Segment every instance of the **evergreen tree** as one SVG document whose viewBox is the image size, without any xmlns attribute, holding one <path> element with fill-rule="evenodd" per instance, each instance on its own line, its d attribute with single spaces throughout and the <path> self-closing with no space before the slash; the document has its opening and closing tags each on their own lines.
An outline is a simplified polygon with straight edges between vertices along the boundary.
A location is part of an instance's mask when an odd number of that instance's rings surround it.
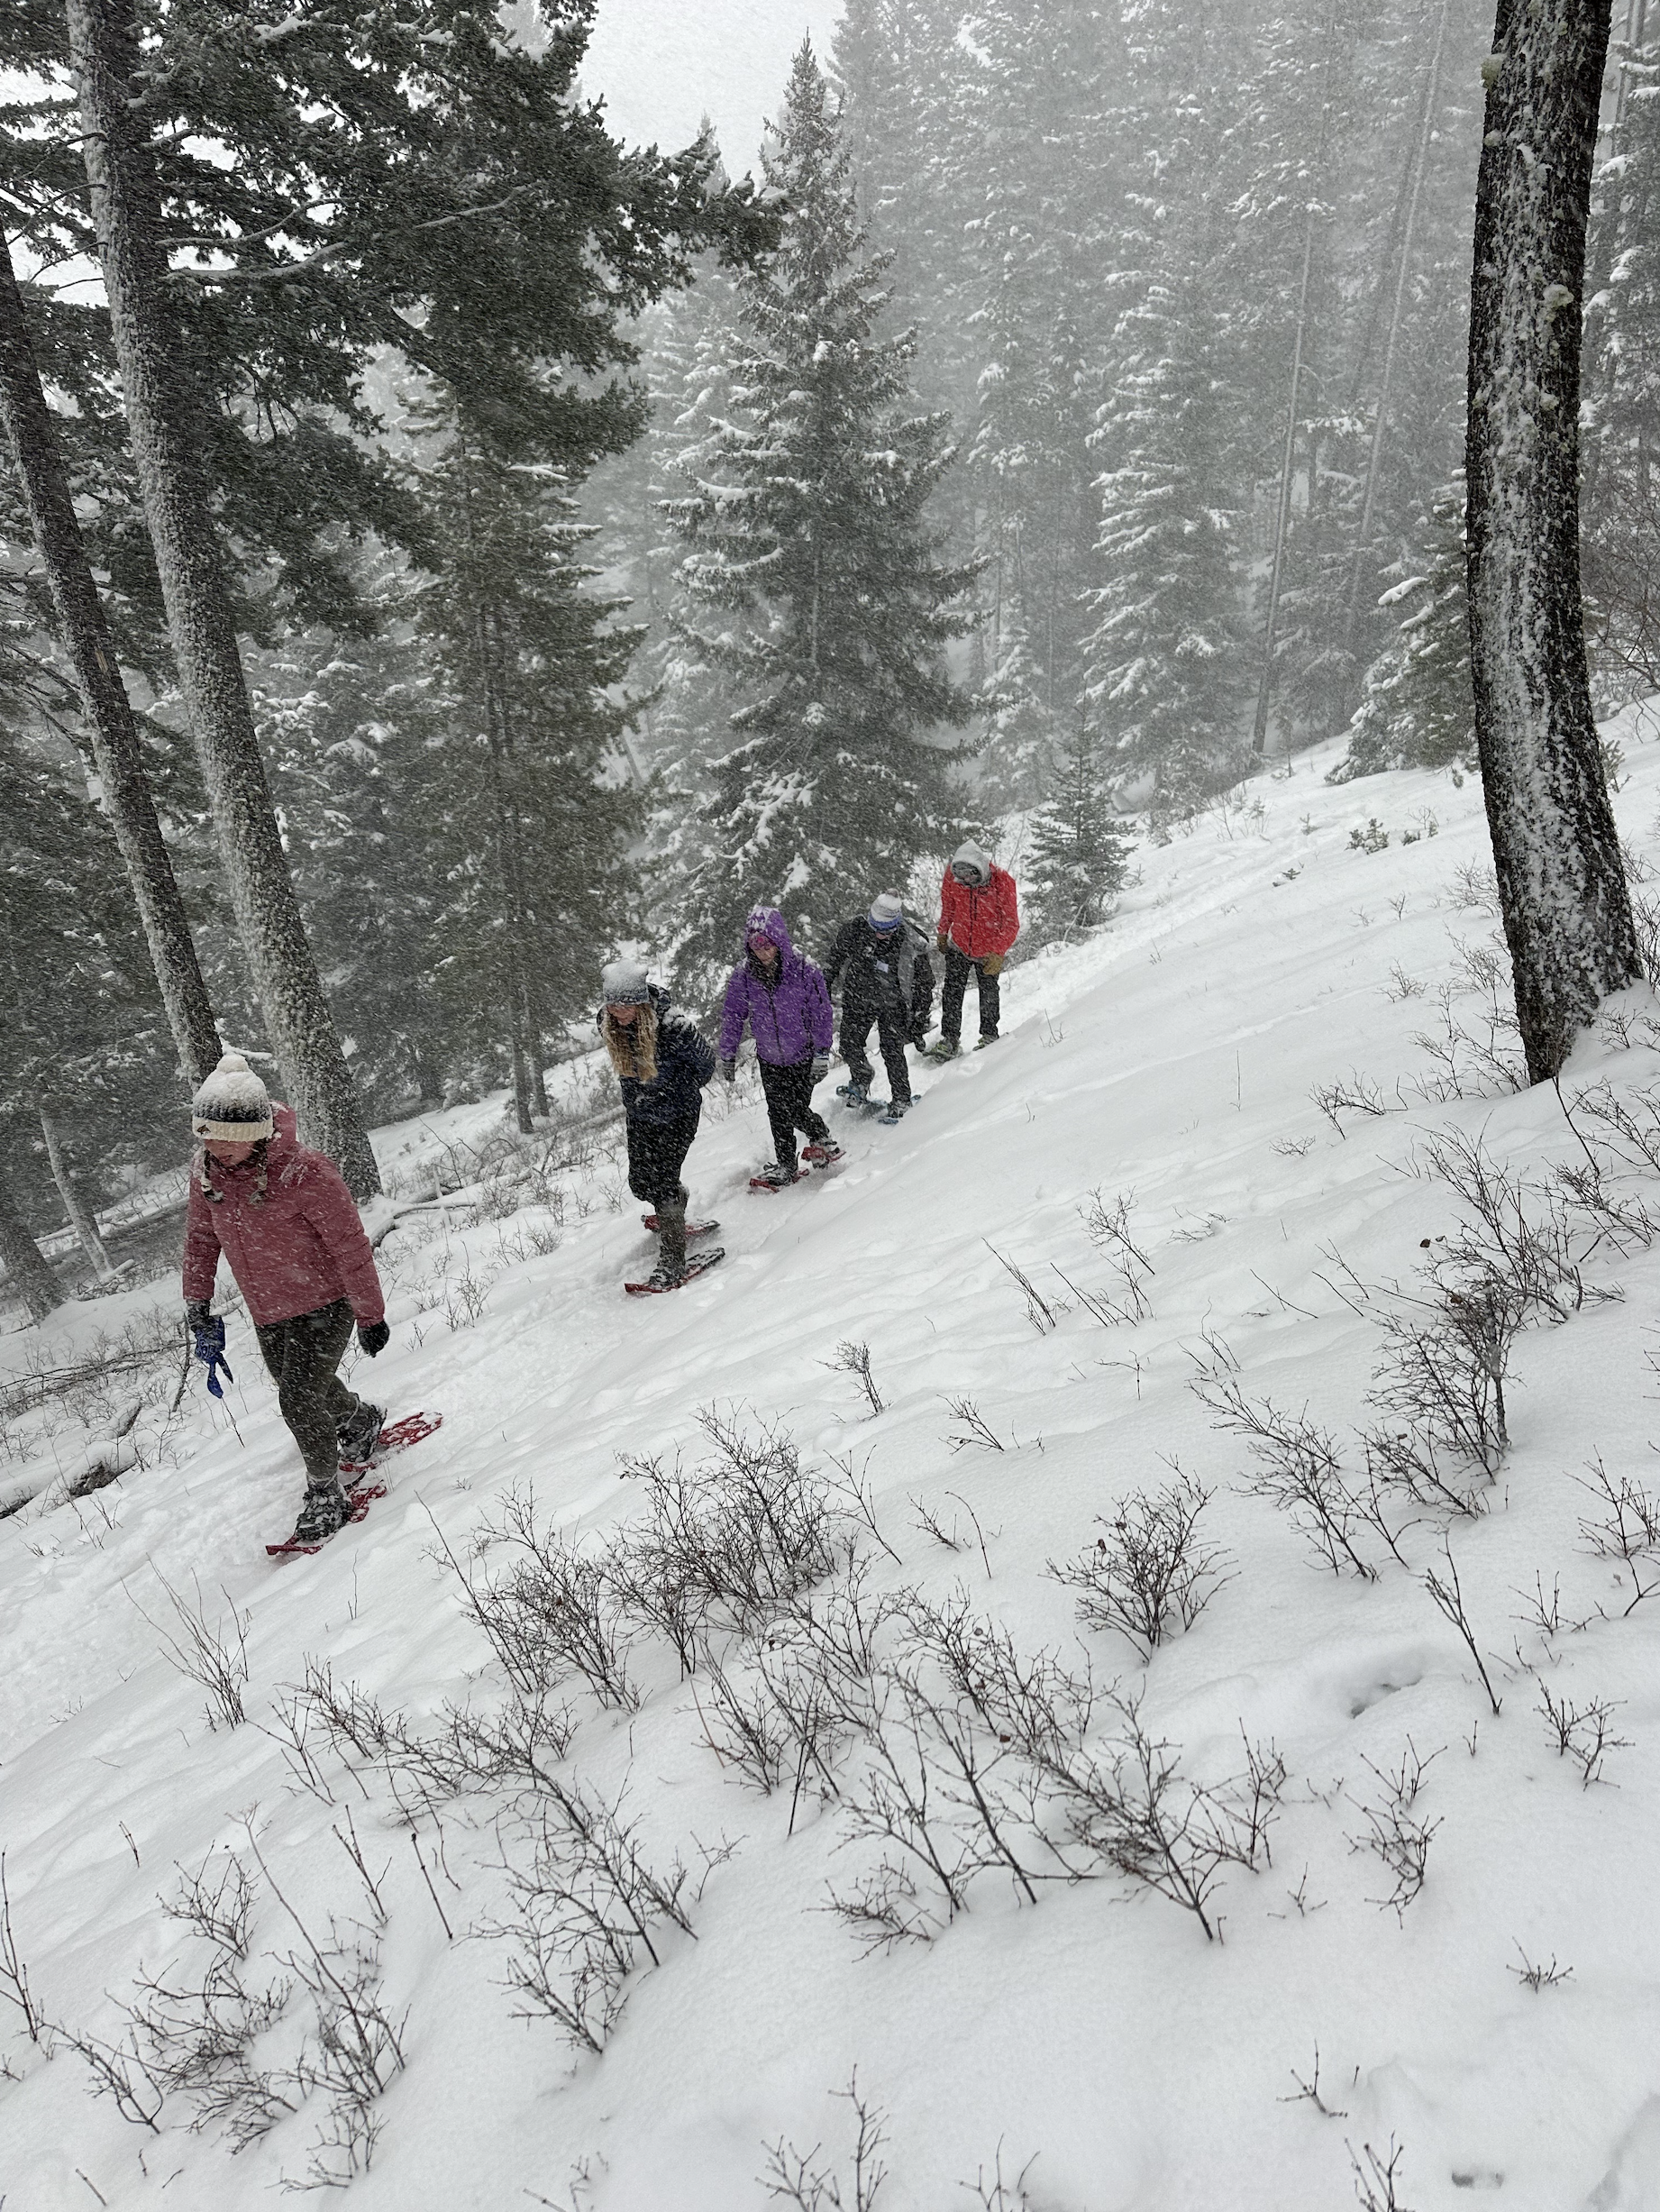
<svg viewBox="0 0 1660 2212">
<path fill-rule="evenodd" d="M 1352 721 L 1347 754 L 1329 780 L 1336 782 L 1405 766 L 1437 767 L 1473 763 L 1475 743 L 1468 623 L 1464 485 L 1461 478 L 1441 489 L 1421 526 L 1414 567 L 1382 597 L 1385 608 L 1403 608 L 1396 636 L 1367 672 L 1362 702 Z"/>
<path fill-rule="evenodd" d="M 1245 648 L 1234 559 L 1239 497 L 1226 477 L 1227 446 L 1213 315 L 1198 281 L 1190 277 L 1154 282 L 1144 301 L 1125 318 L 1126 360 L 1102 417 L 1102 519 L 1097 555 L 1102 579 L 1092 598 L 1096 618 L 1086 695 L 1106 741 L 1121 789 L 1145 795 L 1161 827 L 1237 779 L 1245 766 Z"/>
<path fill-rule="evenodd" d="M 1080 713 L 1063 753 L 1052 773 L 1050 797 L 1031 822 L 1031 839 L 1024 872 L 1040 940 L 1071 937 L 1104 920 L 1126 870 L 1126 846 L 1115 827 L 1090 724 Z"/>
<path fill-rule="evenodd" d="M 685 632 L 698 652 L 730 672 L 746 697 L 731 721 L 736 743 L 707 765 L 715 792 L 682 832 L 691 958 L 710 963 L 727 954 L 746 906 L 765 897 L 815 935 L 882 883 L 905 882 L 917 858 L 946 845 L 948 748 L 932 740 L 941 726 L 963 723 L 969 704 L 943 665 L 944 647 L 972 626 L 962 600 L 972 571 L 942 563 L 927 503 L 953 455 L 944 418 L 906 410 L 912 338 L 880 338 L 883 261 L 869 253 L 825 80 L 808 44 L 796 58 L 766 174 L 787 208 L 778 252 L 740 280 L 740 321 L 727 340 L 734 406 L 680 462 L 693 487 L 669 512 L 689 549 L 680 576 L 693 608 Z"/>
</svg>

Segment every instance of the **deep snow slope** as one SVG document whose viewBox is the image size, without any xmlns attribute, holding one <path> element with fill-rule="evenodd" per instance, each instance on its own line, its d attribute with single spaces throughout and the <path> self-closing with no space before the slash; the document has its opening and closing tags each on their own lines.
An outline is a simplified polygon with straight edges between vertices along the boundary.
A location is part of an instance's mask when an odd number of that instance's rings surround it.
<svg viewBox="0 0 1660 2212">
<path fill-rule="evenodd" d="M 0 1816 L 15 1948 L 48 2021 L 32 2044 L 14 2006 L 0 2005 L 0 2189 L 6 2212 L 264 2203 L 304 2178 L 328 2114 L 285 2074 L 316 2010 L 298 1984 L 376 1950 L 404 2067 L 382 2058 L 373 2162 L 350 2182 L 370 2208 L 591 2206 L 597 2212 L 743 2212 L 768 2204 L 768 2144 L 791 2143 L 853 2210 L 853 2071 L 885 2122 L 880 2212 L 1025 2201 L 1053 2212 L 1267 2212 L 1369 2201 L 1437 2212 L 1488 2195 L 1514 2212 L 1660 2205 L 1660 1595 L 1626 1618 L 1628 1571 L 1584 1548 L 1586 1464 L 1658 1483 L 1651 1315 L 1660 1251 L 1607 1245 L 1586 1263 L 1619 1299 L 1519 1339 L 1507 1385 L 1512 1450 L 1474 1517 L 1424 1516 L 1376 1579 L 1324 1569 L 1283 1513 L 1244 1487 L 1243 1443 L 1216 1426 L 1190 1388 L 1225 1344 L 1248 1392 L 1349 1436 L 1364 1404 L 1387 1285 L 1409 1289 L 1459 1211 L 1442 1184 L 1409 1171 L 1437 1130 L 1482 1133 L 1494 1158 L 1537 1174 L 1582 1155 L 1550 1090 L 1503 1091 L 1472 1073 L 1451 1098 L 1419 1038 L 1443 1020 L 1435 993 L 1479 1032 L 1482 999 L 1457 949 L 1491 940 L 1479 898 L 1486 841 L 1477 786 L 1419 774 L 1329 790 L 1328 756 L 1141 855 L 1142 875 L 1113 924 L 1010 973 L 1005 1042 L 919 1078 L 921 1102 L 898 1129 L 855 1125 L 844 1166 L 778 1197 L 749 1196 L 767 1141 L 759 1103 L 711 1112 L 689 1167 L 696 1207 L 721 1216 L 725 1265 L 672 1298 L 625 1300 L 618 1284 L 651 1258 L 611 1160 L 597 1164 L 556 1240 L 547 1217 L 419 1217 L 382 1248 L 396 1281 L 389 1352 L 359 1376 L 396 1411 L 442 1409 L 442 1434 L 388 1467 L 389 1494 L 319 1557 L 274 1568 L 261 1540 L 286 1528 L 297 1467 L 242 1321 L 233 1327 L 237 1385 L 223 1414 L 202 1400 L 183 1465 L 135 1473 L 79 1505 L 0 1522 Z M 1144 1673 L 1124 1639 L 1076 1624 L 1072 1595 L 1044 1571 L 1078 1554 L 1117 1502 L 1177 1464 L 1213 1493 L 1203 1523 L 1233 1577 L 1144 1670 L 1148 1729 L 1211 1781 L 1242 1765 L 1241 1735 L 1278 1745 L 1287 1781 L 1271 1866 L 1227 1869 L 1218 1942 L 1189 1913 L 1116 1877 L 1038 1885 L 1035 1905 L 994 1870 L 928 1942 L 865 1953 L 826 1905 L 867 1875 L 877 1849 L 808 1789 L 790 1831 L 790 1789 L 762 1796 L 718 1760 L 667 1647 L 637 1648 L 638 1711 L 572 1694 L 578 1718 L 564 1769 L 632 1815 L 653 1864 L 679 1851 L 691 1930 L 658 1934 L 602 2055 L 574 2052 L 508 1986 L 516 1848 L 488 1799 L 419 1805 L 401 1823 L 383 1775 L 352 1772 L 314 1720 L 303 1758 L 281 1740 L 309 1661 L 435 1730 L 446 1702 L 489 1704 L 503 1689 L 445 1552 L 487 1577 L 500 1549 L 474 1551 L 479 1524 L 534 1493 L 537 1511 L 592 1545 L 642 1504 L 618 1457 L 701 1450 L 698 1411 L 710 1405 L 784 1425 L 811 1467 L 855 1454 L 890 1553 L 873 1551 L 872 1590 L 958 1589 L 1026 1648 L 1136 1689 Z M 234 1852 L 251 1878 L 246 1981 L 295 1985 L 252 2054 L 293 2109 L 237 2154 L 181 2090 L 152 2126 L 122 2117 L 64 2032 L 118 2043 L 140 1970 L 175 1988 L 203 1960 L 203 1945 L 165 1912 L 183 1869 L 222 1878 Z M 213 1621 L 245 1620 L 246 1720 L 210 1727 L 201 1690 L 169 1664 L 169 1587 Z M 1384 1776 L 1425 1760 L 1421 1892 L 1400 1910 L 1367 1842 Z M 1077 1292 L 1117 1298 L 1122 1286 L 1080 1220 L 1091 1191 L 1128 1199 L 1149 1313 L 1107 1326 Z M 1628 1028 L 1587 1037 L 1564 1090 L 1660 1083 L 1646 990 L 1627 994 Z M 1612 1701 L 1604 1778 L 1585 1787 L 1539 1712 L 1542 1681 L 1558 1699 Z M 1622 829 L 1653 855 L 1660 747 L 1628 716 Z M 1446 1568 L 1444 1527 L 1500 1714 L 1423 1577 Z M 1385 1111 L 1340 1115 L 1341 1131 L 1310 1101 L 1316 1088 L 1357 1075 Z M 844 1342 L 867 1343 L 883 1412 L 832 1365 Z M 962 1444 L 951 1401 L 971 1401 L 1000 1449 Z M 406 1173 L 433 1137 L 405 1128 L 383 1147 Z M 1531 1614 L 1536 1574 L 1565 1625 L 1546 1637 Z M 1374 816 L 1391 841 L 1367 852 L 1349 833 Z M 1555 1961 L 1565 1980 L 1533 1988 L 1518 1970 Z M 1011 1260 L 1051 1304 L 1030 1320 Z"/>
</svg>

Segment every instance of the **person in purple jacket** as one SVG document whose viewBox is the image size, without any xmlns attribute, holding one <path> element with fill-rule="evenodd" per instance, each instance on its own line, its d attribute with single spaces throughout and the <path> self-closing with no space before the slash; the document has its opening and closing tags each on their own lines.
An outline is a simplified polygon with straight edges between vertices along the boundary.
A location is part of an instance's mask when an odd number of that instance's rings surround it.
<svg viewBox="0 0 1660 2212">
<path fill-rule="evenodd" d="M 798 1179 L 796 1133 L 799 1129 L 809 1140 L 802 1149 L 803 1159 L 825 1166 L 842 1156 L 825 1120 L 811 1108 L 811 1092 L 827 1073 L 835 1018 L 823 972 L 793 947 L 784 919 L 776 909 L 756 906 L 745 924 L 745 957 L 733 971 L 726 988 L 718 1046 L 722 1075 L 730 1083 L 735 1077 L 736 1056 L 746 1022 L 754 1038 L 777 1158 L 762 1170 L 756 1181 L 781 1187 Z"/>
</svg>

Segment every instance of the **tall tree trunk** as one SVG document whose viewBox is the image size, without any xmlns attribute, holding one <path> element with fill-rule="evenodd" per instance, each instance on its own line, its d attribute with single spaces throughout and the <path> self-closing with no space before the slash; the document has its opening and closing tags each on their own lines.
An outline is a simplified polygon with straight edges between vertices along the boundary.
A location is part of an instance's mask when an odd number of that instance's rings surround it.
<svg viewBox="0 0 1660 2212">
<path fill-rule="evenodd" d="M 0 1164 L 0 1261 L 4 1262 L 7 1284 L 24 1304 L 32 1321 L 41 1321 L 66 1302 L 66 1293 L 20 1213 L 5 1167 Z"/>
<path fill-rule="evenodd" d="M 79 84 L 84 154 L 132 450 L 162 590 L 178 673 L 210 801 L 222 864 L 271 1043 L 304 1135 L 337 1160 L 354 1196 L 362 1201 L 380 1189 L 379 1172 L 300 914 L 265 775 L 239 653 L 233 614 L 193 431 L 199 413 L 167 306 L 149 147 L 139 142 L 129 91 L 134 57 L 133 0 L 68 0 L 70 55 Z"/>
<path fill-rule="evenodd" d="M 1412 156 L 1409 189 L 1372 438 L 1364 480 L 1362 510 L 1351 574 L 1345 624 L 1345 646 L 1352 654 L 1364 562 L 1369 548 L 1395 366 L 1428 154 L 1438 103 L 1438 90 L 1451 0 L 1441 0 L 1436 41 L 1427 74 L 1420 124 Z"/>
<path fill-rule="evenodd" d="M 1331 79 L 1335 59 L 1336 28 L 1335 14 L 1327 23 L 1326 87 L 1316 152 L 1310 172 L 1294 334 L 1263 662 L 1254 726 L 1253 750 L 1258 755 L 1264 754 L 1272 695 L 1278 617 L 1295 477 L 1295 457 L 1318 218 L 1325 212 L 1320 196 L 1331 114 Z M 1310 506 L 1312 502 L 1312 455 L 1310 461 Z"/>
<path fill-rule="evenodd" d="M 9 251 L 0 236 L 0 414 L 52 596 L 60 638 L 73 666 L 104 800 L 129 878 L 184 1078 L 194 1090 L 217 1061 L 221 1048 L 209 998 L 143 766 L 139 737 L 76 515 L 51 417 L 42 391 Z"/>
<path fill-rule="evenodd" d="M 1528 1074 L 1536 1082 L 1554 1075 L 1604 995 L 1639 979 L 1641 971 L 1627 886 L 1591 708 L 1579 564 L 1579 415 L 1582 284 L 1591 179 L 1611 0 L 1500 0 L 1491 59 L 1475 215 L 1466 448 L 1468 590 L 1477 736 L 1485 800 Z"/>
<path fill-rule="evenodd" d="M 70 1227 L 100 1283 L 113 1282 L 117 1275 L 96 1227 L 96 1219 L 76 1186 L 55 1120 L 44 1106 L 38 1112 L 50 1171 Z"/>
</svg>

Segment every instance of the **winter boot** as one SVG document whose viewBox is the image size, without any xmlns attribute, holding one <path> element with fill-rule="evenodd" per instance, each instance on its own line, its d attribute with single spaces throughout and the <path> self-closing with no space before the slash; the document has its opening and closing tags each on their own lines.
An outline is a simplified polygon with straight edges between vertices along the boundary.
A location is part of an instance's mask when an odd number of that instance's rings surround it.
<svg viewBox="0 0 1660 2212">
<path fill-rule="evenodd" d="M 792 1160 L 769 1163 L 762 1166 L 752 1179 L 752 1187 L 760 1186 L 780 1189 L 787 1187 L 798 1179 L 798 1171 L 796 1162 Z"/>
<path fill-rule="evenodd" d="M 339 1483 L 308 1485 L 292 1540 L 296 1545 L 314 1545 L 327 1541 L 349 1519 L 350 1504 Z"/>
<path fill-rule="evenodd" d="M 342 1466 L 360 1467 L 369 1460 L 379 1440 L 386 1412 L 365 1401 L 360 1403 L 356 1412 L 337 1426 L 337 1441 L 340 1460 Z"/>
<path fill-rule="evenodd" d="M 974 1048 L 976 1052 L 999 1041 L 999 1032 L 993 1031 L 980 1035 Z"/>
<path fill-rule="evenodd" d="M 912 1104 L 913 1101 L 894 1099 L 889 1101 L 886 1111 L 878 1117 L 879 1126 L 897 1126 Z"/>
<path fill-rule="evenodd" d="M 868 1083 L 854 1079 L 836 1088 L 836 1095 L 845 1101 L 850 1109 L 861 1109 L 868 1101 Z"/>
<path fill-rule="evenodd" d="M 957 1056 L 960 1050 L 958 1038 L 942 1036 L 929 1050 L 925 1056 L 933 1061 L 946 1061 Z"/>
<path fill-rule="evenodd" d="M 672 1199 L 661 1202 L 658 1208 L 660 1249 L 658 1264 L 651 1279 L 656 1287 L 667 1287 L 680 1280 L 685 1273 L 687 1258 L 686 1195 L 682 1185 Z"/>
</svg>

